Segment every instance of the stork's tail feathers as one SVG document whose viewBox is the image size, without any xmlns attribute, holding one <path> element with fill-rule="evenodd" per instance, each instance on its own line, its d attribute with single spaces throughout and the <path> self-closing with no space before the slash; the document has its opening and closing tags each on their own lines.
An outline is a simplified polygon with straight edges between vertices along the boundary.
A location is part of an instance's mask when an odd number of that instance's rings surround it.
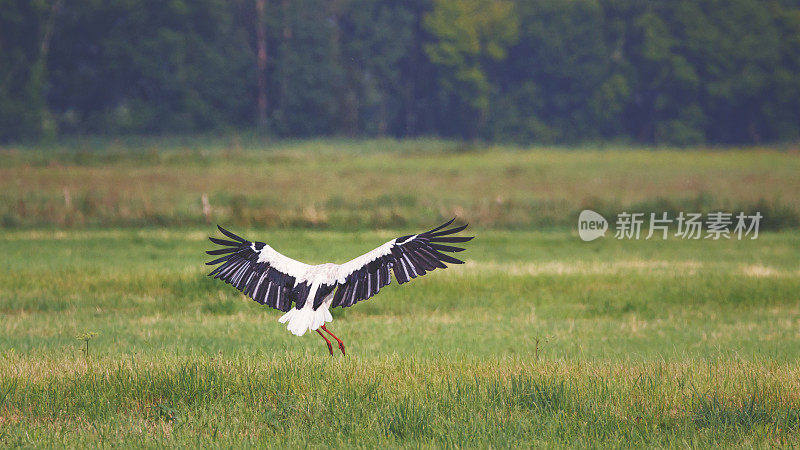
<svg viewBox="0 0 800 450">
<path fill-rule="evenodd" d="M 280 323 L 288 323 L 287 329 L 296 336 L 300 336 L 304 335 L 306 331 L 314 331 L 326 323 L 333 320 L 330 312 L 325 306 L 321 306 L 316 311 L 310 308 L 293 309 L 282 316 L 279 320 Z"/>
</svg>

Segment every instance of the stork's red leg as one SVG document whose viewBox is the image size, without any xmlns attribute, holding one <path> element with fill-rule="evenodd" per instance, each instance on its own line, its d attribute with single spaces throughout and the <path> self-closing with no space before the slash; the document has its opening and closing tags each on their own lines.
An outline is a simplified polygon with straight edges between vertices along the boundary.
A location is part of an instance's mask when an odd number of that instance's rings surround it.
<svg viewBox="0 0 800 450">
<path fill-rule="evenodd" d="M 345 355 L 345 351 L 344 342 L 334 335 L 331 331 L 327 329 L 325 325 L 322 325 L 321 328 L 333 337 L 338 343 L 338 345 L 343 355 Z"/>
<path fill-rule="evenodd" d="M 331 343 L 327 337 L 318 329 L 317 328 L 317 333 L 324 339 L 328 347 L 330 355 L 333 356 L 332 344 Z"/>
</svg>

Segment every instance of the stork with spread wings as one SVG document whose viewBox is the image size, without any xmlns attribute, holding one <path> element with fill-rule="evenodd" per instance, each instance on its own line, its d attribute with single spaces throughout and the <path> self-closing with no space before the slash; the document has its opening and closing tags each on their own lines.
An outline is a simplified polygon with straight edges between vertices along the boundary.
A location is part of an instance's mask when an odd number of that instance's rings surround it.
<svg viewBox="0 0 800 450">
<path fill-rule="evenodd" d="M 343 264 L 331 264 L 309 265 L 284 256 L 265 243 L 248 241 L 218 226 L 219 230 L 230 240 L 209 237 L 211 241 L 224 247 L 206 252 L 210 255 L 223 255 L 207 264 L 212 265 L 221 264 L 208 275 L 230 284 L 258 303 L 286 312 L 278 322 L 288 323 L 287 330 L 300 337 L 307 331 L 316 331 L 325 341 L 332 356 L 333 348 L 324 331 L 336 340 L 341 351 L 345 353 L 344 343 L 327 328 L 325 323 L 333 320 L 329 309 L 336 307 L 349 307 L 376 294 L 391 281 L 392 273 L 400 285 L 438 268 L 448 268 L 445 263 L 460 264 L 464 262 L 447 254 L 465 249 L 447 244 L 466 242 L 474 238 L 453 235 L 465 229 L 467 225 L 446 229 L 455 219 L 427 232 L 395 238 L 375 249 Z"/>
</svg>

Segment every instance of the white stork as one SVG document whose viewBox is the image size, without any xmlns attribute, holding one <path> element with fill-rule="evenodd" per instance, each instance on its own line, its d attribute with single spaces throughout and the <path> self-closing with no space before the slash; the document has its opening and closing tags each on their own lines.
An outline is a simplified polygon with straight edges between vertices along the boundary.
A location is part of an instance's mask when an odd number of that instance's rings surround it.
<svg viewBox="0 0 800 450">
<path fill-rule="evenodd" d="M 320 329 L 325 331 L 337 341 L 340 351 L 345 354 L 344 342 L 326 328 L 325 323 L 333 321 L 329 309 L 337 306 L 349 307 L 360 301 L 370 298 L 391 282 L 391 271 L 400 285 L 437 268 L 447 268 L 446 263 L 460 264 L 464 262 L 442 252 L 461 252 L 463 248 L 445 245 L 451 243 L 467 242 L 474 237 L 450 236 L 465 229 L 467 225 L 446 229 L 455 219 L 427 232 L 395 238 L 375 249 L 343 264 L 331 264 L 309 265 L 284 256 L 265 243 L 248 241 L 218 226 L 219 230 L 231 240 L 208 238 L 214 243 L 226 247 L 206 252 L 210 255 L 225 255 L 205 264 L 212 265 L 221 264 L 208 275 L 230 284 L 258 303 L 286 312 L 280 319 L 294 335 L 301 336 L 308 330 L 316 331 L 325 341 L 332 356 L 333 350 L 331 343 Z"/>
</svg>

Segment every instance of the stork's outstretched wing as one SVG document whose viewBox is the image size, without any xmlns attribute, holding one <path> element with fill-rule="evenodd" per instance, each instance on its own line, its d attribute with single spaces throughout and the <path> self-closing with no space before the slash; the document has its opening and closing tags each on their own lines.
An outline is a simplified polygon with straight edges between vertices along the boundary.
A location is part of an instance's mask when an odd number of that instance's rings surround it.
<svg viewBox="0 0 800 450">
<path fill-rule="evenodd" d="M 305 301 L 309 283 L 295 283 L 305 275 L 308 265 L 294 260 L 279 253 L 263 242 L 250 242 L 218 226 L 219 230 L 232 240 L 209 238 L 213 243 L 224 246 L 224 248 L 208 251 L 208 255 L 225 255 L 205 264 L 209 265 L 222 264 L 214 269 L 209 275 L 222 280 L 230 284 L 257 302 L 282 311 L 291 310 L 292 302 Z"/>
<path fill-rule="evenodd" d="M 371 251 L 340 266 L 336 282 L 337 288 L 333 298 L 332 307 L 340 306 L 349 307 L 378 293 L 380 289 L 391 282 L 391 271 L 400 285 L 438 268 L 448 268 L 444 263 L 460 264 L 464 262 L 443 252 L 461 252 L 463 248 L 451 246 L 445 244 L 467 242 L 474 237 L 450 236 L 465 229 L 467 225 L 446 229 L 454 220 L 421 234 L 404 236 L 394 239 Z M 315 308 L 321 303 L 321 299 L 315 299 Z"/>
</svg>

